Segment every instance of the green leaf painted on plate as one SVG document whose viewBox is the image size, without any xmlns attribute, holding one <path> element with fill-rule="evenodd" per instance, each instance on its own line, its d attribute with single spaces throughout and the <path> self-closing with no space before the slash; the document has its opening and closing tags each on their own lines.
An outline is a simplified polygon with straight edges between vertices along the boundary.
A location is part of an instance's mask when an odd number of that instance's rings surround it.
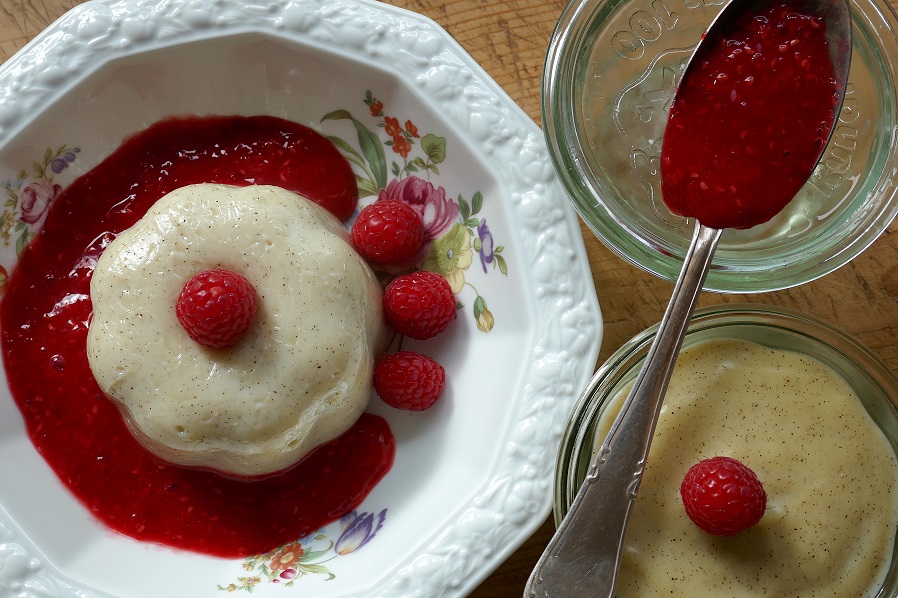
<svg viewBox="0 0 898 598">
<path fill-rule="evenodd" d="M 379 137 L 366 128 L 362 123 L 357 120 L 346 110 L 336 110 L 325 115 L 321 120 L 350 120 L 355 128 L 361 152 L 367 162 L 373 176 L 375 186 L 379 189 L 386 188 L 387 169 L 384 151 Z"/>
<path fill-rule="evenodd" d="M 477 214 L 481 209 L 483 205 L 483 196 L 479 191 L 474 194 L 471 204 L 471 215 Z"/>
<path fill-rule="evenodd" d="M 437 164 L 441 163 L 445 160 L 446 154 L 446 139 L 432 134 L 426 134 L 421 140 L 421 146 L 422 150 L 432 163 Z"/>
</svg>

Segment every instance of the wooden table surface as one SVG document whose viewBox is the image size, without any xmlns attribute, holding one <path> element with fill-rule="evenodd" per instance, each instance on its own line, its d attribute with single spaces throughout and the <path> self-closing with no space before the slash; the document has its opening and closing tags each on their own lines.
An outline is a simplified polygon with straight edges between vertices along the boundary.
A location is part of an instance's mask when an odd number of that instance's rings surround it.
<svg viewBox="0 0 898 598">
<path fill-rule="evenodd" d="M 444 27 L 534 121 L 540 123 L 540 91 L 543 62 L 550 37 L 566 1 L 562 0 L 389 0 L 392 4 L 426 15 Z M 894 223 L 861 257 L 822 279 L 793 289 L 754 295 L 703 294 L 700 305 L 734 302 L 755 302 L 792 307 L 824 319 L 852 334 L 878 354 L 894 370 L 898 372 L 898 236 L 893 236 L 898 226 Z M 607 249 L 583 226 L 586 247 L 604 318 L 604 338 L 599 360 L 603 361 L 626 340 L 660 319 L 672 291 L 672 284 L 633 268 Z M 0 60 L 5 60 L 67 10 L 79 3 L 75 0 L 0 0 Z M 555 529 L 552 520 L 547 520 L 538 531 L 472 594 L 473 598 L 520 597 L 529 573 Z M 889 0 L 897 7 L 898 0 Z"/>
</svg>

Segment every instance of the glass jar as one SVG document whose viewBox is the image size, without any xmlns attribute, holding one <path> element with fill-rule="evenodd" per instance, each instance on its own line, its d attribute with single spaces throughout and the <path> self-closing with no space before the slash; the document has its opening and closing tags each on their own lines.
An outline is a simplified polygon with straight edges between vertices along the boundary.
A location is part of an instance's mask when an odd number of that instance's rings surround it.
<svg viewBox="0 0 898 598">
<path fill-rule="evenodd" d="M 892 449 L 898 455 L 898 379 L 883 362 L 868 349 L 850 336 L 828 324 L 800 312 L 772 306 L 731 304 L 698 309 L 684 339 L 684 349 L 705 341 L 729 339 L 748 341 L 776 349 L 801 353 L 827 365 L 847 381 L 876 425 L 881 429 Z M 631 385 L 638 374 L 657 329 L 657 325 L 642 332 L 626 343 L 601 366 L 578 401 L 563 437 L 557 462 L 554 486 L 554 513 L 556 525 L 564 518 L 585 477 L 594 453 L 604 440 L 607 421 L 600 427 L 600 420 L 611 402 Z M 877 598 L 898 597 L 898 547 L 893 546 L 890 567 Z"/>
<path fill-rule="evenodd" d="M 549 48 L 543 78 L 542 101 L 543 128 L 556 171 L 581 217 L 602 242 L 620 256 L 639 267 L 668 280 L 676 279 L 693 230 L 691 222 L 668 211 L 660 195 L 659 156 L 669 105 L 685 65 L 701 35 L 719 11 L 725 0 L 573 0 L 562 14 Z M 848 262 L 864 250 L 885 230 L 898 211 L 898 190 L 894 174 L 898 169 L 898 104 L 898 19 L 887 0 L 851 0 L 853 25 L 852 61 L 846 97 L 834 134 L 811 179 L 782 213 L 767 223 L 745 230 L 725 230 L 704 287 L 714 291 L 751 293 L 788 288 L 818 278 Z"/>
</svg>

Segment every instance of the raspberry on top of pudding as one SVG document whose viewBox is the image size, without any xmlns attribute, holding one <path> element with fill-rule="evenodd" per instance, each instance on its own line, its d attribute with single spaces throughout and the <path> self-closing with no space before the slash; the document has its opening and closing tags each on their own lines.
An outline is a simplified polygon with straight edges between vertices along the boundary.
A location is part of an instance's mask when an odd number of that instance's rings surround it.
<svg viewBox="0 0 898 598">
<path fill-rule="evenodd" d="M 257 476 L 273 473 L 293 465 L 312 449 L 346 431 L 361 416 L 372 392 L 373 361 L 385 347 L 386 337 L 380 284 L 363 259 L 349 245 L 347 232 L 337 219 L 313 202 L 278 187 L 199 184 L 176 189 L 158 201 L 141 220 L 110 243 L 99 260 L 91 282 L 92 317 L 87 344 L 90 367 L 101 388 L 119 405 L 131 430 L 147 449 L 166 461 L 185 466 L 205 467 L 240 476 Z M 252 325 L 234 346 L 224 349 L 209 348 L 193 340 L 179 321 L 175 306 L 183 286 L 199 272 L 219 268 L 245 276 L 257 292 L 258 304 Z"/>
</svg>

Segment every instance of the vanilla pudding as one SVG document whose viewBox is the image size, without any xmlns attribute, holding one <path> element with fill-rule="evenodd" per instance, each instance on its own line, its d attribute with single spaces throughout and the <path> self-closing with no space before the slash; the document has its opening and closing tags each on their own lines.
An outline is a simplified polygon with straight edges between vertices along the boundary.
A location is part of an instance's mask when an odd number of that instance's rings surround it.
<svg viewBox="0 0 898 598">
<path fill-rule="evenodd" d="M 823 363 L 801 354 L 737 340 L 706 340 L 684 350 L 678 359 L 653 441 L 649 462 L 629 526 L 616 598 L 655 596 L 791 596 L 859 597 L 876 595 L 890 566 L 898 518 L 898 467 L 893 449 L 847 382 Z M 768 494 L 767 510 L 757 525 L 732 538 L 713 536 L 700 530 L 688 519 L 679 496 L 679 486 L 688 468 L 700 460 L 717 455 L 734 457 L 755 471 Z M 619 393 L 605 411 L 595 432 L 596 443 L 601 444 L 627 392 Z"/>
<path fill-rule="evenodd" d="M 381 288 L 373 273 L 348 243 L 348 235 L 338 219 L 314 203 L 275 186 L 234 187 L 204 184 L 182 187 L 159 200 L 138 223 L 117 237 L 101 255 L 91 281 L 92 318 L 87 343 L 90 367 L 101 388 L 119 405 L 136 437 L 158 457 L 180 465 L 206 467 L 241 476 L 265 475 L 289 467 L 317 446 L 342 434 L 362 414 L 372 393 L 373 361 L 385 347 L 386 333 L 381 304 Z M 175 304 L 182 286 L 197 272 L 220 267 L 246 276 L 255 288 L 259 303 L 254 324 L 236 346 L 224 350 L 208 349 L 191 340 L 176 317 Z"/>
</svg>

